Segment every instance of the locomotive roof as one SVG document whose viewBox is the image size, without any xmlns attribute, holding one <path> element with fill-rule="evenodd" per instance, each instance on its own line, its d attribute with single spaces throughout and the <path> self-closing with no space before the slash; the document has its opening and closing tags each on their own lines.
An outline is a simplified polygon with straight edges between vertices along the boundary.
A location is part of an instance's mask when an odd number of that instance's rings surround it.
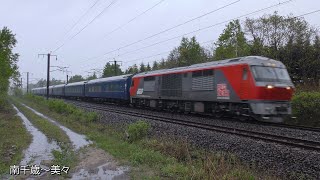
<svg viewBox="0 0 320 180">
<path fill-rule="evenodd" d="M 203 68 L 219 67 L 229 65 L 245 64 L 266 66 L 266 63 L 270 63 L 274 64 L 278 67 L 280 67 L 284 68 L 285 66 L 279 61 L 278 61 L 268 58 L 260 56 L 245 56 L 247 57 L 242 57 L 217 61 L 208 62 L 204 63 L 196 64 L 189 66 L 175 68 L 158 70 L 145 72 L 137 74 L 133 77 L 141 77 L 149 75 L 162 74 L 164 74 L 172 72 L 181 72 L 187 70 L 195 70 Z"/>
<path fill-rule="evenodd" d="M 113 76 L 114 77 L 101 78 L 88 81 L 87 84 L 90 84 L 102 82 L 112 81 L 126 79 L 131 76 L 133 75 L 131 74 L 125 74 L 127 75 Z"/>
</svg>

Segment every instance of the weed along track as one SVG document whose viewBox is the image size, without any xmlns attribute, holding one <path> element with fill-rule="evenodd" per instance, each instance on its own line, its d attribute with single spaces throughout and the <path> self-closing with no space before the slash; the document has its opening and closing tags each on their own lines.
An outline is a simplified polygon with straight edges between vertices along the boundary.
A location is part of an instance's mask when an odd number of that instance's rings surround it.
<svg viewBox="0 0 320 180">
<path fill-rule="evenodd" d="M 103 107 L 98 105 L 73 102 L 77 106 L 91 109 L 111 112 L 119 114 L 132 116 L 140 118 L 148 119 L 153 120 L 160 121 L 168 123 L 172 123 L 180 125 L 198 128 L 211 131 L 215 131 L 224 133 L 231 134 L 244 137 L 276 143 L 293 147 L 303 148 L 309 150 L 314 150 L 320 152 L 320 142 L 301 139 L 278 135 L 268 133 L 264 132 L 251 131 L 237 128 L 232 128 L 210 124 L 202 123 L 173 118 L 169 118 L 148 114 L 143 114 L 139 112 L 121 110 L 121 109 Z"/>
<path fill-rule="evenodd" d="M 22 103 L 15 99 L 14 103 L 18 108 L 15 107 L 27 128 L 33 136 L 33 142 L 25 152 L 24 154 L 25 158 L 21 162 L 18 168 L 25 167 L 32 167 L 34 164 L 40 168 L 39 174 L 31 174 L 31 172 L 23 172 L 22 178 L 39 178 L 40 176 L 46 179 L 57 178 L 59 175 L 65 178 L 78 179 L 111 179 L 117 177 L 121 177 L 124 179 L 128 179 L 126 173 L 129 169 L 126 167 L 119 167 L 113 157 L 102 150 L 94 146 L 92 141 L 88 140 L 85 136 L 75 132 L 53 119 Z M 55 171 L 51 169 L 55 167 Z M 17 173 L 15 177 L 19 177 Z"/>
<path fill-rule="evenodd" d="M 283 127 L 262 126 L 253 124 L 239 123 L 233 126 L 228 121 L 219 123 L 218 121 L 208 121 L 204 118 L 191 117 L 187 115 L 176 116 L 169 113 L 164 113 L 128 108 L 76 101 L 67 101 L 68 103 L 84 109 L 91 112 L 96 112 L 100 114 L 104 123 L 122 127 L 122 124 L 129 124 L 143 119 L 152 125 L 152 136 L 159 137 L 166 137 L 181 138 L 198 147 L 206 149 L 212 152 L 222 151 L 234 154 L 238 158 L 247 163 L 264 172 L 271 172 L 277 176 L 285 178 L 294 179 L 297 177 L 310 177 L 311 179 L 320 176 L 318 169 L 320 157 L 319 144 L 319 133 L 307 130 L 300 130 Z M 295 165 L 292 165 L 293 161 Z"/>
</svg>

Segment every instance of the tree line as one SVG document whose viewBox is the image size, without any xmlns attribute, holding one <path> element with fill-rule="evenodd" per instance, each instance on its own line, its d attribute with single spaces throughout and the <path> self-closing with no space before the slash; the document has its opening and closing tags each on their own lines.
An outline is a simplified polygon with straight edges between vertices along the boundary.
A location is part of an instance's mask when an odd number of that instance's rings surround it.
<svg viewBox="0 0 320 180">
<path fill-rule="evenodd" d="M 320 75 L 320 42 L 318 30 L 310 25 L 307 21 L 302 18 L 296 18 L 291 15 L 287 16 L 282 16 L 275 12 L 272 14 L 267 14 L 257 18 L 248 18 L 244 21 L 234 20 L 227 24 L 217 40 L 213 44 L 212 48 L 205 47 L 199 43 L 195 36 L 191 38 L 183 37 L 179 46 L 173 49 L 166 58 L 147 63 L 134 64 L 123 71 L 118 63 L 115 68 L 115 64 L 107 62 L 103 69 L 102 77 L 108 77 L 125 74 L 133 74 L 147 71 L 187 66 L 194 64 L 252 55 L 263 56 L 281 61 L 285 64 L 294 83 L 307 83 L 312 84 L 319 83 Z M 74 82 L 87 80 L 80 75 L 76 75 L 71 78 L 69 82 Z M 96 75 L 90 79 L 98 78 Z"/>
<path fill-rule="evenodd" d="M 4 28 L 0 30 L 0 110 L 4 107 L 6 103 L 6 99 L 10 83 L 10 78 L 12 83 L 16 86 L 20 85 L 19 84 L 19 73 L 17 64 L 19 56 L 19 54 L 13 52 L 13 49 L 16 45 L 17 41 L 14 34 L 6 27 L 4 27 Z"/>
<path fill-rule="evenodd" d="M 135 64 L 124 71 L 117 67 L 118 74 L 138 73 L 147 71 L 187 66 L 194 64 L 252 55 L 263 56 L 281 61 L 285 64 L 291 77 L 295 83 L 309 83 L 313 84 L 317 83 L 320 78 L 320 42 L 318 30 L 310 25 L 307 21 L 302 18 L 296 18 L 292 16 L 282 16 L 275 12 L 272 14 L 267 14 L 257 18 L 248 18 L 242 22 L 236 20 L 229 22 L 215 43 L 213 48 L 209 49 L 203 46 L 193 37 L 189 38 L 183 37 L 179 46 L 174 48 L 167 57 L 160 60 L 156 60 L 151 63 L 144 64 L 143 61 L 140 65 Z M 107 63 L 104 68 L 103 77 L 114 76 L 114 65 Z"/>
</svg>

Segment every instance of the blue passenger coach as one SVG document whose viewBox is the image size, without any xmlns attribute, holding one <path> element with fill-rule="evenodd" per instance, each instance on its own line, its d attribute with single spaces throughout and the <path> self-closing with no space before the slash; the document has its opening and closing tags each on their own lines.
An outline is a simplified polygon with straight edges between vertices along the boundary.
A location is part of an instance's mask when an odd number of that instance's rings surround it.
<svg viewBox="0 0 320 180">
<path fill-rule="evenodd" d="M 104 101 L 125 102 L 129 102 L 130 98 L 129 88 L 130 89 L 132 75 L 130 74 L 126 74 L 128 75 L 125 75 L 110 77 L 92 80 L 88 81 L 85 86 L 85 94 L 86 98 L 92 98 L 99 99 Z"/>
<path fill-rule="evenodd" d="M 64 97 L 65 95 L 65 84 L 62 84 L 58 85 L 54 85 L 52 88 L 52 96 L 57 97 Z"/>
<path fill-rule="evenodd" d="M 65 85 L 65 97 L 82 98 L 85 96 L 84 92 L 85 94 L 84 88 L 85 90 L 85 85 L 86 81 L 83 81 L 79 82 L 72 83 Z"/>
</svg>

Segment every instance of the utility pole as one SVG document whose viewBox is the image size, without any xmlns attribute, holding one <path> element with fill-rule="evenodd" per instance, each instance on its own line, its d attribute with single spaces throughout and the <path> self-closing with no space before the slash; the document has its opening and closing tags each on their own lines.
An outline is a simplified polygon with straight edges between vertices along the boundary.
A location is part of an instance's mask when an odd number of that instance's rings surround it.
<svg viewBox="0 0 320 180">
<path fill-rule="evenodd" d="M 57 55 L 52 55 L 49 53 L 47 54 L 38 54 L 38 56 L 47 56 L 47 88 L 46 97 L 48 101 L 49 97 L 49 93 L 50 77 L 50 58 L 51 56 L 55 56 L 57 61 Z"/>
<path fill-rule="evenodd" d="M 69 82 L 69 74 L 68 76 L 69 71 L 71 73 L 73 72 L 66 70 L 66 84 L 70 83 Z"/>
<path fill-rule="evenodd" d="M 114 60 L 115 61 L 110 61 L 108 62 L 113 62 L 114 64 L 114 68 L 115 76 L 117 76 L 117 62 L 120 62 L 122 66 L 122 61 L 118 61 Z"/>
<path fill-rule="evenodd" d="M 29 72 L 23 72 L 23 74 L 26 73 L 27 75 L 27 85 L 26 83 L 27 87 L 26 86 L 27 89 L 27 93 L 29 93 Z M 31 72 L 31 74 L 32 74 L 32 73 Z"/>
<path fill-rule="evenodd" d="M 27 72 L 27 95 L 29 92 L 29 72 Z"/>
</svg>

